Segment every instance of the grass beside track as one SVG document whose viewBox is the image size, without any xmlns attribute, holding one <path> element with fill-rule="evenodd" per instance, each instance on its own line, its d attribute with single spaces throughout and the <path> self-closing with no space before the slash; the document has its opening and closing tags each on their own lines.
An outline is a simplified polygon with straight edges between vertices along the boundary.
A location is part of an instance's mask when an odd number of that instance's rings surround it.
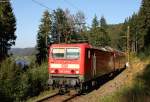
<svg viewBox="0 0 150 102">
<path fill-rule="evenodd" d="M 99 102 L 150 102 L 150 86 L 149 88 L 150 84 L 150 59 L 147 58 L 143 59 L 134 58 L 132 61 L 132 70 L 131 68 L 130 72 L 132 75 L 132 80 L 127 81 L 130 82 L 128 83 L 125 84 L 125 85 L 114 92 L 109 94 L 109 95 L 104 96 L 99 99 Z M 128 84 L 130 83 L 130 85 Z"/>
</svg>

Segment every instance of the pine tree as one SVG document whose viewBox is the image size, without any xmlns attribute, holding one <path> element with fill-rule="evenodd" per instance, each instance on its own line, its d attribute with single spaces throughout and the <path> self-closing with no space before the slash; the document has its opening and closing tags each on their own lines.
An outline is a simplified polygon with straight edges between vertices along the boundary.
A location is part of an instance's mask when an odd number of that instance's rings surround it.
<svg viewBox="0 0 150 102">
<path fill-rule="evenodd" d="M 51 16 L 47 10 L 46 10 L 43 15 L 43 18 L 41 19 L 41 23 L 39 27 L 39 30 L 37 36 L 37 50 L 38 52 L 36 56 L 38 64 L 39 63 L 40 64 L 46 60 L 48 56 L 48 48 L 47 50 L 49 37 L 51 34 Z"/>
<path fill-rule="evenodd" d="M 99 23 L 97 19 L 96 15 L 95 15 L 92 21 L 92 27 L 90 31 L 89 38 L 89 42 L 94 46 L 98 46 L 96 47 L 103 46 L 110 46 L 110 37 L 108 35 L 107 28 L 106 30 L 107 23 L 106 25 L 106 21 L 103 17 L 103 20 L 105 20 L 105 27 L 102 26 L 101 28 L 99 25 Z"/>
<path fill-rule="evenodd" d="M 139 32 L 138 23 L 137 24 L 138 20 L 137 16 L 138 18 L 138 16 L 135 12 L 132 16 L 132 18 L 131 16 L 128 22 L 128 26 L 130 27 L 130 39 L 129 37 L 130 41 L 130 51 L 134 52 L 135 53 L 136 53 L 140 50 L 137 50 L 141 48 L 139 48 L 140 44 L 140 40 L 143 40 L 140 38 L 142 38 Z M 127 26 L 126 27 L 127 29 Z"/>
<path fill-rule="evenodd" d="M 89 42 L 94 46 L 98 46 L 96 47 L 103 46 L 102 43 L 103 42 L 102 39 L 103 41 L 102 37 L 102 33 L 100 27 L 96 27 L 98 28 L 92 28 L 89 35 Z"/>
<path fill-rule="evenodd" d="M 104 46 L 110 46 L 111 44 L 110 45 L 111 41 L 107 31 L 108 26 L 105 18 L 104 17 L 103 15 L 100 20 L 100 27 L 102 35 L 102 43 L 101 41 L 103 47 Z"/>
<path fill-rule="evenodd" d="M 117 49 L 121 50 L 122 51 L 126 51 L 127 49 L 127 38 L 126 37 L 127 33 L 128 19 L 126 18 L 121 29 L 122 29 L 120 33 L 119 31 L 119 38 L 117 42 Z"/>
<path fill-rule="evenodd" d="M 1 60 L 7 56 L 8 54 L 8 50 L 12 47 L 10 46 L 15 45 L 16 35 L 15 36 L 16 26 L 16 20 L 12 10 L 11 4 L 10 4 L 9 0 L 6 0 L 6 2 L 0 2 L 0 60 Z"/>
<path fill-rule="evenodd" d="M 57 26 L 55 30 L 58 30 L 56 32 L 58 33 L 58 37 L 59 43 L 63 43 L 66 42 L 66 44 L 70 35 L 70 32 L 71 28 L 68 23 L 67 20 L 67 18 L 64 11 L 61 9 L 59 8 L 55 11 L 54 12 L 55 22 L 54 22 L 56 26 Z"/>
<path fill-rule="evenodd" d="M 88 34 L 88 39 L 90 43 L 94 46 L 95 46 L 99 45 L 97 40 L 96 39 L 100 37 L 96 34 L 98 33 L 98 29 L 99 23 L 96 15 L 95 15 L 92 21 L 92 26 L 89 33 Z M 97 38 L 95 37 L 97 36 Z"/>
<path fill-rule="evenodd" d="M 96 15 L 95 15 L 92 21 L 92 29 L 94 29 L 98 27 L 99 25 L 99 23 Z"/>
<path fill-rule="evenodd" d="M 101 28 L 106 30 L 108 27 L 105 19 L 103 15 L 100 19 L 100 26 Z"/>
<path fill-rule="evenodd" d="M 149 41 L 150 37 L 150 1 L 148 0 L 143 0 L 142 3 L 142 5 L 140 9 L 139 15 L 140 25 L 139 24 L 140 28 L 139 26 L 140 30 L 140 34 L 141 32 L 144 36 L 144 46 L 146 47 L 150 46 L 150 39 Z"/>
</svg>

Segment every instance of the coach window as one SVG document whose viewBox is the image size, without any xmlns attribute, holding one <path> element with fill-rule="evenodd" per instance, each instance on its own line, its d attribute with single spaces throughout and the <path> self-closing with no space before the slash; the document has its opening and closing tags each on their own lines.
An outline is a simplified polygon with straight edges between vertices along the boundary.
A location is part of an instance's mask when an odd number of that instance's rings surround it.
<svg viewBox="0 0 150 102">
<path fill-rule="evenodd" d="M 79 58 L 79 48 L 67 48 L 66 51 L 66 57 L 69 59 L 75 59 Z"/>
<path fill-rule="evenodd" d="M 64 58 L 65 56 L 65 49 L 63 48 L 54 48 L 52 52 L 52 57 L 55 58 Z"/>
</svg>

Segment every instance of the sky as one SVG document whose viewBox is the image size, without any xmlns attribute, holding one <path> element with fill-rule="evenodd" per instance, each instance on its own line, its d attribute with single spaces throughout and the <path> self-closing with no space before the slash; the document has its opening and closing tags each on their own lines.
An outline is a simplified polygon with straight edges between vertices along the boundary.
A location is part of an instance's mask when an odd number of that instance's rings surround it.
<svg viewBox="0 0 150 102">
<path fill-rule="evenodd" d="M 48 9 L 50 13 L 54 10 L 58 8 L 67 9 L 65 8 L 69 9 L 71 14 L 75 14 L 79 10 L 85 13 L 86 23 L 91 26 L 91 22 L 95 14 L 96 14 L 99 20 L 101 16 L 104 16 L 108 24 L 114 24 L 123 23 L 125 19 L 126 18 L 130 16 L 135 12 L 138 12 L 141 4 L 141 0 L 11 0 L 11 2 L 14 14 L 15 14 L 17 22 L 17 25 L 16 36 L 17 34 L 16 45 L 12 47 L 14 48 L 18 48 L 35 47 L 36 45 L 36 40 L 39 24 L 40 26 L 40 21 L 42 17 L 44 11 Z M 36 1 L 45 6 L 45 7 L 42 6 L 32 1 Z"/>
</svg>

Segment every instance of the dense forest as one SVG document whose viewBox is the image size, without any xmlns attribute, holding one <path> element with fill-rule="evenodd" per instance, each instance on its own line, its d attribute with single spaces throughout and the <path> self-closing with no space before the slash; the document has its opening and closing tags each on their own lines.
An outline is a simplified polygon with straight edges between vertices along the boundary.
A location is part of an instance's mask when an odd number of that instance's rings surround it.
<svg viewBox="0 0 150 102">
<path fill-rule="evenodd" d="M 48 78 L 47 67 L 47 63 L 46 63 L 48 55 L 48 46 L 55 43 L 82 43 L 87 42 L 94 46 L 99 47 L 103 47 L 108 46 L 125 52 L 127 49 L 127 40 L 129 40 L 129 49 L 131 53 L 138 55 L 142 53 L 146 56 L 150 54 L 150 0 L 143 0 L 139 11 L 130 16 L 126 18 L 124 22 L 119 24 L 108 24 L 104 16 L 99 17 L 95 14 L 93 18 L 91 26 L 87 26 L 84 12 L 79 11 L 75 14 L 70 13 L 69 9 L 63 9 L 59 8 L 50 12 L 49 10 L 44 11 L 40 23 L 39 21 L 39 26 L 37 36 L 36 52 L 35 56 L 32 60 L 31 64 L 27 70 L 22 70 L 19 65 L 16 65 L 14 59 L 11 54 L 8 53 L 12 46 L 15 45 L 15 41 L 17 37 L 15 33 L 16 29 L 16 19 L 12 9 L 11 4 L 9 0 L 4 0 L 7 2 L 0 2 L 0 100 L 3 100 L 3 102 L 21 101 L 25 100 L 30 97 L 36 96 L 42 91 L 46 90 L 48 87 L 46 83 Z M 129 33 L 129 38 L 127 38 L 127 33 Z"/>
<path fill-rule="evenodd" d="M 83 42 L 87 42 L 94 46 L 99 47 L 101 47 L 110 46 L 114 48 L 125 52 L 129 49 L 129 51 L 137 54 L 144 51 L 144 53 L 149 54 L 148 50 L 150 45 L 150 32 L 150 17 L 149 12 L 150 6 L 149 8 L 150 2 L 147 0 L 143 0 L 139 11 L 135 13 L 134 12 L 132 16 L 126 18 L 124 22 L 125 23 L 116 24 L 112 25 L 108 24 L 104 16 L 100 17 L 94 16 L 92 22 L 91 26 L 86 26 L 86 22 L 84 13 L 81 11 L 79 11 L 75 14 L 71 14 L 69 10 L 68 9 L 64 10 L 60 8 L 57 9 L 50 13 L 51 12 L 45 11 L 44 13 L 41 21 L 41 25 L 39 27 L 39 32 L 37 36 L 37 49 L 39 52 L 37 58 L 39 60 L 39 64 L 40 62 L 47 58 L 47 55 L 43 55 L 44 52 L 47 52 L 47 45 L 50 45 L 54 43 L 72 43 Z M 129 40 L 129 47 L 127 44 L 127 40 Z M 129 37 L 127 39 L 127 33 L 129 33 Z"/>
</svg>

